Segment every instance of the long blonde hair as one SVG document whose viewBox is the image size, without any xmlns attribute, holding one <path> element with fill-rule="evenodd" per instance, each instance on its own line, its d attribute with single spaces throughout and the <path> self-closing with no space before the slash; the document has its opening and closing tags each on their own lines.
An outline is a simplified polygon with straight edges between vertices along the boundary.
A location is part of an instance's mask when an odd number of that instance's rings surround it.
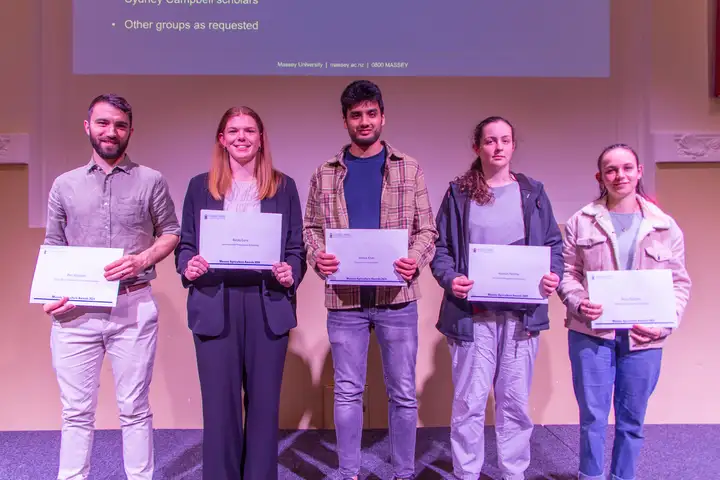
<svg viewBox="0 0 720 480">
<path fill-rule="evenodd" d="M 279 171 L 274 169 L 267 136 L 262 120 L 254 110 L 246 106 L 229 108 L 223 115 L 219 123 L 216 134 L 208 180 L 208 188 L 211 195 L 217 200 L 222 199 L 231 188 L 233 180 L 232 172 L 230 166 L 230 158 L 228 152 L 220 142 L 220 137 L 229 121 L 236 116 L 247 115 L 254 119 L 257 124 L 261 140 L 260 146 L 255 161 L 254 176 L 257 182 L 258 196 L 260 200 L 273 197 L 277 192 L 282 176 Z"/>
</svg>

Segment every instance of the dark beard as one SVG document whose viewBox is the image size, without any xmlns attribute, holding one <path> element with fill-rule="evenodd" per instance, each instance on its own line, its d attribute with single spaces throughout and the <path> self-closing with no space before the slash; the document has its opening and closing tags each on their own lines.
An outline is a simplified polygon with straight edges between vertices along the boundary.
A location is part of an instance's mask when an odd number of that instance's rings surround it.
<svg viewBox="0 0 720 480">
<path fill-rule="evenodd" d="M 127 142 L 123 143 L 116 143 L 115 148 L 112 152 L 108 152 L 104 151 L 99 138 L 94 137 L 90 136 L 90 141 L 93 148 L 96 153 L 103 159 L 109 161 L 115 161 L 122 157 L 124 154 L 128 144 Z"/>
<path fill-rule="evenodd" d="M 381 130 L 376 130 L 371 137 L 360 138 L 353 134 L 351 137 L 352 142 L 359 146 L 364 147 L 368 147 L 376 143 L 380 137 L 381 133 Z"/>
</svg>

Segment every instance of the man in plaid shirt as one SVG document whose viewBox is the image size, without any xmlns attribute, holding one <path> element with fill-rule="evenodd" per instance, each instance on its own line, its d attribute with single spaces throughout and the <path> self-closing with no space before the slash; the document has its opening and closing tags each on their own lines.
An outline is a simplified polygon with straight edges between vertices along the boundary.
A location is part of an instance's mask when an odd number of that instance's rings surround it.
<svg viewBox="0 0 720 480">
<path fill-rule="evenodd" d="M 338 259 L 325 252 L 325 228 L 404 229 L 409 230 L 408 257 L 397 259 L 394 266 L 407 284 L 401 287 L 362 287 L 354 285 L 325 285 L 325 304 L 328 310 L 327 325 L 334 367 L 335 399 L 334 413 L 340 471 L 343 478 L 356 479 L 360 469 L 360 445 L 363 421 L 362 399 L 366 378 L 368 345 L 371 329 L 375 329 L 381 351 L 385 382 L 390 401 L 389 420 L 392 461 L 396 479 L 408 479 L 413 476 L 417 415 L 415 373 L 418 342 L 418 275 L 434 256 L 437 231 L 422 170 L 415 159 L 396 150 L 379 138 L 385 121 L 383 100 L 379 88 L 370 81 L 360 80 L 348 85 L 341 96 L 343 119 L 351 140 L 337 155 L 320 166 L 312 175 L 304 222 L 304 236 L 310 265 L 323 279 L 337 271 Z"/>
</svg>

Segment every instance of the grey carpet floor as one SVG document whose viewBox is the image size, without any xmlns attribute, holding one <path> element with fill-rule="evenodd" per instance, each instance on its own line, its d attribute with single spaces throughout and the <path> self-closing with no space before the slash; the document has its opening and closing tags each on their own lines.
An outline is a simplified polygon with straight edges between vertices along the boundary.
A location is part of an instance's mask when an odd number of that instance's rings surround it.
<svg viewBox="0 0 720 480">
<path fill-rule="evenodd" d="M 645 431 L 646 439 L 639 463 L 638 479 L 671 480 L 720 479 L 720 425 L 647 425 Z M 60 436 L 58 431 L 32 431 L 28 432 L 0 432 L 0 480 L 54 480 L 56 473 Z M 283 431 L 280 442 L 279 477 L 284 480 L 336 479 L 337 459 L 335 452 L 335 436 L 332 430 Z M 577 476 L 578 426 L 541 426 L 537 425 L 532 438 L 532 460 L 526 479 L 568 480 Z M 155 435 L 156 457 L 156 479 L 201 480 L 201 430 L 156 430 Z M 416 472 L 418 480 L 451 479 L 452 468 L 449 447 L 449 430 L 445 428 L 420 428 L 418 432 L 416 448 Z M 123 479 L 121 436 L 117 430 L 103 430 L 96 433 L 92 456 L 91 480 L 106 480 Z M 389 460 L 389 442 L 386 430 L 366 430 L 363 436 L 362 479 L 384 480 L 393 478 Z M 493 429 L 489 426 L 486 430 L 486 459 L 482 480 L 501 479 L 496 465 L 497 459 Z M 612 439 L 612 430 L 608 431 L 606 455 L 608 466 Z"/>
</svg>

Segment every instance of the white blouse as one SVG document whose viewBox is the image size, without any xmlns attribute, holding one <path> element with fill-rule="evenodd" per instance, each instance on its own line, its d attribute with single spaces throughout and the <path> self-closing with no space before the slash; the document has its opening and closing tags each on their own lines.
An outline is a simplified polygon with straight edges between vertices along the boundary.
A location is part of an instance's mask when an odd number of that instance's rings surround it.
<svg viewBox="0 0 720 480">
<path fill-rule="evenodd" d="M 238 182 L 234 180 L 230 192 L 227 193 L 224 200 L 224 211 L 247 212 L 261 212 L 260 201 L 258 198 L 258 192 L 256 180 Z"/>
</svg>

